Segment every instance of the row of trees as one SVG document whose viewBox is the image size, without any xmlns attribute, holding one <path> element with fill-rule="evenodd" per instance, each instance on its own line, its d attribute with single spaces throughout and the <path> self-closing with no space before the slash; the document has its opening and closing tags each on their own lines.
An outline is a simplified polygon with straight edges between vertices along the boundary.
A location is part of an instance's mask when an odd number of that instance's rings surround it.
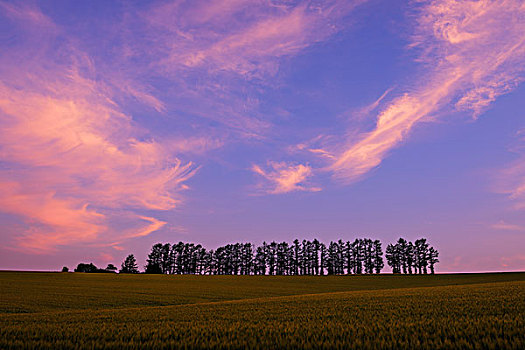
<svg viewBox="0 0 525 350">
<path fill-rule="evenodd" d="M 180 242 L 174 245 L 157 243 L 153 246 L 147 260 L 146 273 L 181 274 L 239 275 L 311 275 L 363 273 L 379 273 L 384 265 L 380 240 L 358 239 L 352 242 L 348 241 L 331 242 L 328 246 L 315 239 L 311 241 L 307 240 L 300 241 L 296 240 L 291 244 L 284 242 L 277 242 L 265 243 L 257 247 L 249 243 L 240 243 L 230 244 L 208 251 L 200 245 Z M 122 271 L 129 270 L 125 261 Z"/>
<path fill-rule="evenodd" d="M 87 264 L 85 263 L 79 263 L 75 269 L 74 268 L 74 272 L 98 273 L 116 273 L 118 269 L 117 267 L 116 267 L 112 264 L 108 264 L 108 265 L 105 269 L 101 269 L 96 266 L 92 263 Z M 69 270 L 67 267 L 63 267 L 62 272 L 69 272 Z"/>
<path fill-rule="evenodd" d="M 180 242 L 176 244 L 154 244 L 148 256 L 144 273 L 159 274 L 195 274 L 218 275 L 305 275 L 364 274 L 380 273 L 384 266 L 382 246 L 380 240 L 358 239 L 351 241 L 332 241 L 327 245 L 316 239 L 300 241 L 296 239 L 290 244 L 283 242 L 263 243 L 260 247 L 249 243 L 238 243 L 225 245 L 214 250 L 208 250 L 198 244 Z M 388 244 L 386 251 L 386 260 L 394 273 L 428 273 L 428 267 L 433 275 L 438 255 L 437 250 L 430 246 L 424 238 L 416 240 L 414 244 L 400 237 L 396 244 Z M 129 255 L 121 266 L 121 273 L 139 273 L 136 260 L 133 255 Z"/>
<path fill-rule="evenodd" d="M 439 252 L 434 248 L 430 246 L 424 238 L 418 239 L 413 243 L 402 238 L 401 238 L 394 244 L 389 244 L 386 249 L 386 257 L 388 265 L 392 268 L 393 273 L 396 273 L 413 274 L 411 273 L 428 274 L 428 268 L 433 275 L 435 271 L 435 264 L 439 262 L 438 258 Z"/>
<path fill-rule="evenodd" d="M 296 239 L 290 245 L 286 242 L 264 242 L 260 247 L 249 243 L 238 243 L 225 245 L 214 250 L 207 250 L 199 244 L 180 242 L 176 244 L 154 244 L 148 256 L 144 273 L 155 274 L 195 274 L 218 275 L 320 275 L 365 274 L 380 273 L 384 266 L 382 246 L 380 240 L 358 239 L 351 241 L 332 241 L 327 245 L 316 239 L 300 241 Z M 437 250 L 429 245 L 424 237 L 412 243 L 400 237 L 396 244 L 389 244 L 386 249 L 386 260 L 393 273 L 420 274 L 434 273 L 439 254 Z M 139 267 L 133 254 L 127 256 L 121 266 L 120 273 L 139 273 Z M 117 268 L 110 263 L 106 269 L 99 269 L 95 265 L 80 263 L 74 272 L 116 272 Z M 68 272 L 67 266 L 61 271 Z"/>
</svg>

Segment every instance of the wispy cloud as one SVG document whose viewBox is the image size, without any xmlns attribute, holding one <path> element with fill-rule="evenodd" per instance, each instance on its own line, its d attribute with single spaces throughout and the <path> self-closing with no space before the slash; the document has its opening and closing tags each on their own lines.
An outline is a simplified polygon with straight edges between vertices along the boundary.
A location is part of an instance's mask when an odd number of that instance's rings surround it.
<svg viewBox="0 0 525 350">
<path fill-rule="evenodd" d="M 167 224 L 166 222 L 162 221 L 159 220 L 152 217 L 140 216 L 137 218 L 147 221 L 151 223 L 146 227 L 141 230 L 140 231 L 130 235 L 129 237 L 125 237 L 128 238 L 141 237 L 146 236 L 158 230 Z"/>
<path fill-rule="evenodd" d="M 153 8 L 147 18 L 153 28 L 162 29 L 160 33 L 165 46 L 165 56 L 160 62 L 168 69 L 178 69 L 178 67 L 203 67 L 210 71 L 230 71 L 248 78 L 255 77 L 261 78 L 263 74 L 273 74 L 276 70 L 279 58 L 296 54 L 305 48 L 328 37 L 342 28 L 340 20 L 364 0 L 349 1 L 299 2 L 278 2 L 218 0 L 210 3 L 191 2 L 191 7 L 185 2 L 166 4 Z"/>
<path fill-rule="evenodd" d="M 491 228 L 498 230 L 515 231 L 525 231 L 525 227 L 520 225 L 509 223 L 502 220 L 500 220 L 500 221 L 492 225 L 491 224 Z"/>
<path fill-rule="evenodd" d="M 11 18 L 11 19 L 28 23 L 33 26 L 35 25 L 41 28 L 54 29 L 56 28 L 55 24 L 36 7 L 29 3 L 21 3 L 15 4 L 3 1 L 0 1 L 0 9 L 2 9 L 4 13 L 4 16 Z"/>
<path fill-rule="evenodd" d="M 260 138 L 268 134 L 273 125 L 271 116 L 262 114 L 259 110 L 261 91 L 279 84 L 277 73 L 283 60 L 297 55 L 313 45 L 328 38 L 349 25 L 346 16 L 364 0 L 343 1 L 339 0 L 294 2 L 278 1 L 215 0 L 211 1 L 182 1 L 153 4 L 148 11 L 136 15 L 143 20 L 133 24 L 141 31 L 130 36 L 127 47 L 132 61 L 148 61 L 147 74 L 157 75 L 168 80 L 173 93 L 171 99 L 174 109 L 197 117 L 210 119 L 228 128 L 237 135 Z M 145 41 L 137 41 L 136 37 L 147 37 Z"/>
<path fill-rule="evenodd" d="M 178 191 L 186 188 L 185 181 L 195 174 L 196 167 L 178 158 L 182 150 L 205 147 L 197 138 L 186 142 L 174 140 L 166 142 L 157 140 L 135 124 L 132 117 L 124 112 L 114 97 L 121 93 L 101 79 L 95 79 L 97 69 L 86 55 L 66 41 L 59 52 L 60 61 L 50 52 L 42 52 L 37 58 L 27 55 L 21 62 L 17 54 L 1 56 L 0 98 L 0 210 L 24 219 L 27 230 L 19 235 L 12 243 L 37 253 L 51 251 L 62 245 L 109 242 L 122 238 L 146 235 L 162 227 L 165 223 L 151 217 L 133 213 L 145 210 L 168 210 L 177 206 L 181 201 Z M 10 9 L 14 21 L 27 17 L 41 23 L 53 23 L 34 7 L 19 7 Z M 128 94 L 159 110 L 163 108 L 161 102 L 137 88 Z M 113 222 L 123 215 L 133 218 L 126 230 L 117 229 Z M 41 35 L 49 41 L 56 39 L 54 30 Z M 13 53 L 24 52 L 21 46 L 11 49 Z M 150 223 L 144 228 L 144 219 Z"/>
<path fill-rule="evenodd" d="M 500 266 L 502 267 L 509 268 L 513 268 L 517 270 L 518 271 L 522 271 L 523 264 L 525 263 L 525 255 L 521 254 L 517 254 L 517 255 L 501 257 L 500 260 Z"/>
<path fill-rule="evenodd" d="M 313 192 L 322 190 L 321 188 L 311 186 L 306 183 L 307 179 L 312 175 L 312 171 L 310 165 L 296 164 L 289 164 L 285 162 L 268 162 L 268 166 L 271 170 L 265 170 L 257 165 L 252 165 L 252 171 L 264 178 L 266 182 L 261 184 L 260 187 L 264 193 L 273 194 L 281 194 L 296 191 L 309 191 Z"/>
<path fill-rule="evenodd" d="M 0 174 L 2 193 L 1 207 L 3 211 L 23 216 L 29 220 L 31 228 L 19 243 L 42 251 L 57 245 L 93 240 L 108 230 L 105 209 L 138 208 L 164 210 L 174 208 L 180 201 L 171 191 L 181 187 L 183 182 L 193 175 L 192 163 L 184 164 L 162 145 L 150 139 L 139 139 L 140 133 L 134 128 L 130 118 L 118 110 L 108 97 L 99 94 L 94 83 L 77 76 L 73 81 L 67 79 L 58 85 L 44 87 L 41 81 L 29 80 L 22 91 L 4 83 L 0 85 L 0 118 L 2 125 L 0 133 L 0 156 L 4 166 Z M 58 96 L 54 91 L 62 91 Z M 55 72 L 55 78 L 61 73 Z M 94 88 L 85 89 L 86 85 Z"/>
<path fill-rule="evenodd" d="M 222 145 L 228 136 L 217 138 L 180 135 L 171 139 L 157 139 L 139 126 L 123 105 L 131 99 L 168 118 L 187 117 L 186 126 L 193 131 L 200 128 L 191 121 L 194 115 L 211 119 L 222 125 L 221 135 L 229 134 L 225 127 L 237 133 L 257 137 L 272 125 L 258 113 L 260 88 L 271 84 L 281 60 L 298 54 L 308 47 L 327 38 L 346 26 L 342 19 L 362 1 L 284 2 L 217 0 L 210 2 L 179 1 L 148 4 L 145 11 L 124 17 L 133 19 L 106 26 L 112 35 L 114 55 L 105 60 L 92 58 L 89 43 L 93 38 L 70 38 L 67 29 L 56 24 L 35 5 L 0 3 L 18 40 L 0 59 L 0 174 L 0 210 L 23 218 L 27 229 L 15 243 L 37 252 L 47 252 L 64 245 L 121 243 L 123 239 L 147 235 L 163 227 L 165 223 L 141 212 L 145 210 L 168 210 L 180 205 L 181 197 L 176 193 L 187 188 L 186 182 L 198 168 L 180 159 L 181 154 L 194 155 Z M 269 163 L 269 172 L 256 167 L 261 175 L 272 183 L 271 193 L 320 190 L 303 184 L 311 174 L 310 166 Z M 119 232 L 114 226 L 123 216 L 133 223 Z M 155 85 L 137 83 L 157 79 Z"/>
<path fill-rule="evenodd" d="M 387 104 L 378 115 L 375 128 L 344 142 L 329 150 L 337 159 L 327 168 L 335 173 L 335 177 L 344 182 L 352 182 L 379 165 L 389 152 L 403 141 L 416 124 L 429 119 L 432 115 L 441 113 L 451 105 L 460 110 L 471 110 L 475 118 L 500 95 L 509 92 L 522 80 L 525 67 L 525 23 L 523 19 L 525 12 L 525 6 L 522 1 L 515 0 L 499 1 L 466 1 L 436 0 L 417 8 L 418 24 L 411 46 L 422 51 L 419 59 L 423 67 L 406 93 Z"/>
<path fill-rule="evenodd" d="M 502 169 L 498 169 L 495 173 L 495 178 L 493 190 L 497 193 L 506 195 L 514 205 L 514 209 L 520 210 L 525 209 L 525 128 L 516 132 L 516 138 L 513 145 L 510 149 L 511 152 L 516 154 L 517 158 L 512 162 Z"/>
<path fill-rule="evenodd" d="M 497 192 L 505 194 L 514 204 L 515 209 L 525 209 L 525 157 L 522 156 L 505 168 L 498 171 L 498 182 L 496 190 Z"/>
</svg>

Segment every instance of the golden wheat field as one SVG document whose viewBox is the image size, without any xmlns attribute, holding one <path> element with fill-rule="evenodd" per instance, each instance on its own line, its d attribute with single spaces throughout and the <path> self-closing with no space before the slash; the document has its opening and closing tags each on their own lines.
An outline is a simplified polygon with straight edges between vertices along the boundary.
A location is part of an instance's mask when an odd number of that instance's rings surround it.
<svg viewBox="0 0 525 350">
<path fill-rule="evenodd" d="M 218 349 L 351 348 L 503 349 L 523 349 L 525 345 L 525 273 L 434 275 L 412 276 L 390 275 L 360 276 L 191 276 L 0 272 L 0 349 L 60 348 L 83 349 L 155 349 L 160 348 L 187 349 L 210 348 Z"/>
</svg>

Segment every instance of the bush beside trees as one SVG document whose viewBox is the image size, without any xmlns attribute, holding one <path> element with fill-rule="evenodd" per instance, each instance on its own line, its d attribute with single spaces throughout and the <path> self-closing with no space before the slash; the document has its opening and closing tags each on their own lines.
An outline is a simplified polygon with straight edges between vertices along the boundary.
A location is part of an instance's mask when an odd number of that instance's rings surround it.
<svg viewBox="0 0 525 350">
<path fill-rule="evenodd" d="M 93 263 L 85 264 L 87 263 L 79 263 L 75 269 L 74 272 L 95 273 L 116 273 L 117 268 L 112 264 L 109 264 L 107 268 L 105 269 L 100 269 L 96 267 Z"/>
</svg>

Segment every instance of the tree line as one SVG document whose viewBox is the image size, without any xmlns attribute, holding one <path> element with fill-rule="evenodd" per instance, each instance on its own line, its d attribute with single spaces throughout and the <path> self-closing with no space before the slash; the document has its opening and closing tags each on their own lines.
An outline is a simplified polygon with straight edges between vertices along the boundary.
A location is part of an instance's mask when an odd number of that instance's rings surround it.
<svg viewBox="0 0 525 350">
<path fill-rule="evenodd" d="M 150 274 L 189 274 L 212 275 L 331 275 L 380 273 L 384 266 L 382 246 L 381 241 L 365 238 L 352 241 L 335 241 L 325 244 L 316 239 L 300 241 L 296 239 L 290 244 L 286 242 L 264 242 L 260 247 L 249 243 L 235 243 L 208 250 L 199 244 L 180 242 L 175 244 L 159 243 L 153 245 L 147 258 L 144 272 Z M 434 273 L 439 254 L 437 250 L 429 245 L 424 237 L 413 243 L 401 238 L 396 243 L 387 245 L 385 256 L 387 263 L 392 269 L 393 273 L 420 274 Z M 131 254 L 127 256 L 121 266 L 120 273 L 140 273 L 135 257 Z"/>
<path fill-rule="evenodd" d="M 430 246 L 424 238 L 416 240 L 414 243 L 408 241 L 400 237 L 399 240 L 394 244 L 389 244 L 386 249 L 386 257 L 388 265 L 392 268 L 392 273 L 396 273 L 413 274 L 411 273 L 427 274 L 429 268 L 432 275 L 435 271 L 435 264 L 439 262 L 438 258 L 439 252 L 434 248 Z"/>
<path fill-rule="evenodd" d="M 78 264 L 74 271 L 75 272 L 97 273 L 115 273 L 118 269 L 117 267 L 112 264 L 108 264 L 108 265 L 105 269 L 101 269 L 97 267 L 92 263 L 87 264 L 85 263 L 81 263 L 79 264 Z M 62 272 L 69 272 L 69 270 L 67 267 L 63 267 Z"/>
</svg>

